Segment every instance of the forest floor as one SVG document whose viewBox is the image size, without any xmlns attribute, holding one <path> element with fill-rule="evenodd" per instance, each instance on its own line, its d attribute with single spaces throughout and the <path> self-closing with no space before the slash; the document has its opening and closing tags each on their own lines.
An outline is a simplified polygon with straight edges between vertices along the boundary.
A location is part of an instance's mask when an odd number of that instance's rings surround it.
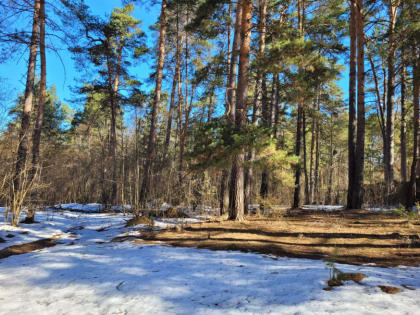
<svg viewBox="0 0 420 315">
<path fill-rule="evenodd" d="M 274 255 L 278 257 L 291 257 L 317 259 L 324 259 L 333 256 L 336 262 L 359 265 L 371 263 L 384 267 L 389 267 L 401 265 L 412 266 L 420 266 L 420 219 L 413 219 L 403 218 L 391 212 L 374 212 L 365 210 L 339 211 L 330 212 L 298 210 L 300 211 L 290 211 L 278 218 L 272 219 L 262 217 L 248 216 L 244 222 L 236 222 L 219 220 L 176 228 L 168 229 L 155 232 L 143 233 L 139 242 L 159 241 L 174 246 L 203 248 L 215 250 L 237 250 L 245 252 L 254 252 Z"/>
<path fill-rule="evenodd" d="M 409 221 L 389 215 L 382 217 L 356 212 L 352 214 L 307 212 L 286 214 L 277 220 L 264 218 L 250 217 L 247 221 L 238 223 L 211 220 L 202 217 L 183 219 L 157 219 L 153 227 L 149 225 L 126 226 L 130 217 L 119 213 L 90 213 L 53 210 L 36 214 L 37 223 L 15 227 L 4 221 L 4 208 L 0 210 L 0 314 L 228 314 L 419 314 L 420 266 L 415 267 L 418 254 L 417 238 L 419 231 L 418 221 Z M 339 271 L 343 278 L 342 286 L 332 286 L 329 282 L 331 274 Z M 356 248 L 362 247 L 360 254 L 376 260 L 351 260 L 349 256 L 358 256 Z M 384 268 L 378 266 L 395 266 L 398 252 L 406 258 L 399 266 Z M 262 250 L 261 244 L 277 248 L 277 252 Z M 216 245 L 208 246 L 209 250 L 195 247 L 205 247 L 214 240 Z M 352 281 L 346 281 L 350 275 L 359 275 Z M 247 243 L 258 248 L 242 247 Z M 338 245 L 353 244 L 354 246 L 342 246 L 334 250 Z M 342 264 L 344 258 L 351 264 Z M 399 292 L 391 295 L 385 292 Z M 246 253 L 239 250 L 254 251 Z"/>
</svg>

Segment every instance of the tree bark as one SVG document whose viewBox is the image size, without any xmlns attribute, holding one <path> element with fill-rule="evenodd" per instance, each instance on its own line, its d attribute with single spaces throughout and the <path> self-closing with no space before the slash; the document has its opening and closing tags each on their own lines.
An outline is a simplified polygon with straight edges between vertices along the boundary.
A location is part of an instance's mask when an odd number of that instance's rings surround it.
<svg viewBox="0 0 420 315">
<path fill-rule="evenodd" d="M 294 191 L 293 204 L 292 208 L 294 209 L 298 209 L 300 205 L 300 197 L 301 185 L 300 180 L 302 168 L 302 163 L 300 160 L 301 153 L 302 131 L 302 124 L 303 108 L 300 100 L 298 106 L 297 121 L 296 136 L 295 151 L 295 155 L 300 158 L 299 159 L 298 165 L 296 166 L 295 177 L 295 187 Z"/>
<path fill-rule="evenodd" d="M 34 89 L 34 83 L 36 64 L 40 27 L 39 23 L 40 7 L 40 0 L 35 0 L 33 16 L 33 20 L 31 40 L 27 74 L 24 98 L 24 104 L 21 116 L 21 128 L 19 136 L 19 143 L 16 162 L 14 180 L 13 179 L 14 200 L 17 198 L 22 188 L 22 182 L 26 180 L 27 175 L 25 170 L 26 166 L 27 154 L 29 146 L 29 139 L 30 119 L 32 108 Z"/>
<path fill-rule="evenodd" d="M 280 135 L 279 121 L 280 119 L 280 90 L 279 73 L 275 74 L 275 79 L 273 83 L 274 85 L 275 83 L 275 99 L 274 106 L 275 106 L 274 110 L 275 114 L 274 115 L 273 128 L 273 132 L 274 140 L 275 138 L 277 143 L 278 143 Z"/>
<path fill-rule="evenodd" d="M 264 72 L 262 75 L 261 94 L 262 92 L 261 108 L 262 126 L 266 128 L 270 128 L 270 120 L 271 116 L 270 107 L 268 102 L 266 82 L 266 75 Z M 264 199 L 268 198 L 269 182 L 269 173 L 267 169 L 263 169 L 261 176 L 260 192 L 260 196 L 262 200 L 261 209 L 264 209 Z M 252 159 L 256 158 L 255 157 L 255 150 L 252 150 Z M 252 177 L 250 181 L 252 184 Z"/>
<path fill-rule="evenodd" d="M 401 148 L 400 146 L 401 172 L 401 180 L 404 185 L 407 181 L 407 160 L 406 137 L 406 110 L 405 103 L 406 93 L 405 62 L 404 49 L 402 46 L 401 53 L 402 64 L 401 71 L 401 115 L 400 138 L 400 142 Z"/>
<path fill-rule="evenodd" d="M 264 107 L 263 114 L 264 115 L 263 120 L 264 120 L 263 125 L 266 126 L 267 106 L 267 93 L 265 83 L 265 72 L 264 75 L 258 66 L 257 73 L 254 100 L 252 115 L 252 124 L 258 126 L 258 115 L 262 102 Z M 267 7 L 266 0 L 259 0 L 258 24 L 259 36 L 259 44 L 257 62 L 263 58 L 265 53 L 266 31 L 266 21 Z M 254 169 L 251 167 L 245 167 L 245 186 L 244 190 L 245 196 L 245 212 L 248 213 L 248 206 L 251 202 L 252 187 L 254 182 Z M 255 149 L 251 148 L 247 155 L 247 160 L 252 162 L 255 158 Z M 266 189 L 268 182 L 265 181 L 260 184 L 264 185 Z M 263 180 L 268 180 L 268 176 L 264 176 Z M 265 171 L 262 173 L 266 175 Z M 260 101 L 260 95 L 262 96 Z"/>
<path fill-rule="evenodd" d="M 300 198 L 301 184 L 300 180 L 302 169 L 301 153 L 302 131 L 302 125 L 304 100 L 302 87 L 298 82 L 297 91 L 297 97 L 298 99 L 297 104 L 297 129 L 295 147 L 295 154 L 299 159 L 295 172 L 295 185 L 292 209 L 298 209 L 300 205 Z M 298 23 L 299 35 L 303 41 L 304 39 L 304 30 L 305 8 L 305 4 L 304 0 L 298 0 Z M 302 73 L 302 66 L 299 66 L 299 73 Z"/>
<path fill-rule="evenodd" d="M 183 127 L 182 125 L 180 134 L 179 155 L 179 163 L 178 167 L 179 175 L 179 184 L 181 184 L 183 177 L 183 163 L 184 157 L 185 143 L 187 135 L 189 120 L 189 116 L 192 108 L 192 104 L 195 90 L 195 85 L 192 85 L 191 90 L 191 94 L 190 103 L 188 106 L 188 93 L 189 83 L 188 79 L 189 53 L 188 34 L 186 30 L 185 35 L 185 108 L 184 115 L 185 117 Z M 189 12 L 187 8 L 187 19 L 186 23 L 189 24 Z"/>
<path fill-rule="evenodd" d="M 116 201 L 118 184 L 117 186 L 117 177 L 118 167 L 116 153 L 117 155 L 117 136 L 116 132 L 118 111 L 119 107 L 118 95 L 119 83 L 120 69 L 122 58 L 122 52 L 124 45 L 124 39 L 121 39 L 117 50 L 117 63 L 115 69 L 113 71 L 111 62 L 111 55 L 110 38 L 107 38 L 106 42 L 107 44 L 107 67 L 108 79 L 109 99 L 111 107 L 110 135 L 109 150 L 108 154 L 112 162 L 111 171 L 111 194 L 109 198 L 107 193 L 105 202 L 109 202 L 113 205 Z M 113 72 L 115 73 L 115 79 L 113 73 Z"/>
<path fill-rule="evenodd" d="M 39 43 L 40 53 L 41 73 L 40 78 L 40 88 L 38 106 L 37 112 L 37 116 L 33 133 L 32 142 L 32 167 L 30 177 L 30 181 L 37 180 L 37 176 L 39 179 L 40 173 L 40 145 L 43 123 L 45 102 L 46 100 L 46 61 L 45 38 L 45 0 L 40 0 L 40 10 L 39 14 L 40 18 L 40 39 Z M 25 220 L 25 223 L 35 223 L 35 208 L 32 204 L 32 206 L 27 213 Z"/>
<path fill-rule="evenodd" d="M 166 158 L 169 149 L 172 129 L 173 112 L 175 109 L 175 105 L 176 89 L 178 84 L 180 84 L 179 77 L 180 77 L 181 61 L 181 52 L 183 48 L 182 39 L 179 34 L 179 12 L 177 7 L 176 30 L 176 63 L 174 75 L 172 83 L 171 96 L 169 111 L 166 131 L 164 151 L 164 158 Z"/>
<path fill-rule="evenodd" d="M 386 139 L 385 132 L 385 127 L 386 123 L 385 119 L 384 110 L 382 103 L 380 94 L 379 83 L 375 67 L 372 56 L 369 53 L 368 58 L 370 63 L 373 76 L 375 85 L 375 92 L 377 99 L 377 110 L 380 128 L 381 130 L 382 138 L 385 145 L 385 137 Z M 385 150 L 386 152 L 385 147 L 384 150 L 384 156 L 386 155 Z"/>
<path fill-rule="evenodd" d="M 239 58 L 238 85 L 236 101 L 235 122 L 236 129 L 240 132 L 243 127 L 246 123 L 248 86 L 248 73 L 250 54 L 250 44 L 252 24 L 252 13 L 253 5 L 251 0 L 242 0 L 242 12 L 241 35 L 241 44 Z M 229 210 L 229 220 L 243 220 L 244 208 L 244 169 L 243 165 L 245 157 L 244 149 L 241 149 L 234 159 L 231 172 L 231 180 Z"/>
<path fill-rule="evenodd" d="M 183 165 L 184 158 L 185 144 L 188 130 L 189 120 L 193 102 L 195 91 L 195 85 L 193 85 L 192 88 L 190 100 L 190 104 L 186 107 L 185 112 L 185 116 L 184 125 L 181 132 L 180 137 L 180 143 L 179 162 L 179 170 L 180 180 L 182 179 Z"/>
<path fill-rule="evenodd" d="M 320 100 L 320 96 L 318 92 L 316 99 L 316 100 L 313 105 L 313 113 L 311 121 L 311 138 L 310 157 L 310 161 L 309 182 L 309 203 L 313 204 L 314 200 L 314 182 L 315 178 L 314 169 L 314 158 L 315 148 L 316 126 L 316 120 L 317 114 L 316 112 L 317 108 L 317 104 Z"/>
<path fill-rule="evenodd" d="M 240 46 L 241 36 L 242 7 L 241 0 L 237 2 L 236 14 L 236 18 L 234 30 L 234 34 L 229 71 L 226 94 L 226 113 L 229 124 L 233 126 L 235 122 L 235 94 L 235 86 L 238 68 L 238 51 Z M 220 213 L 223 214 L 229 207 L 229 202 L 230 188 L 229 190 L 230 176 L 229 178 L 230 173 L 228 169 L 224 169 L 223 172 L 220 185 Z"/>
<path fill-rule="evenodd" d="M 364 163 L 365 139 L 365 102 L 364 83 L 365 79 L 364 64 L 364 28 L 363 5 L 363 0 L 357 0 L 357 13 L 356 17 L 357 23 L 357 97 L 357 130 L 355 162 L 356 169 L 355 176 L 353 201 L 351 205 L 353 209 L 361 209 L 363 202 L 363 185 L 364 177 L 363 179 Z"/>
<path fill-rule="evenodd" d="M 162 77 L 165 58 L 165 48 L 166 26 L 166 0 L 162 0 L 161 4 L 160 25 L 160 31 L 158 56 L 156 80 L 155 99 L 152 106 L 151 123 L 148 140 L 147 153 L 143 171 L 143 177 L 141 186 L 139 199 L 140 205 L 144 207 L 147 200 L 150 182 L 151 169 L 155 154 L 156 134 L 159 107 L 160 105 L 162 81 Z"/>
<path fill-rule="evenodd" d="M 420 58 L 418 55 L 416 59 L 418 60 L 414 61 L 413 70 L 413 120 L 414 127 L 413 138 L 413 161 L 411 166 L 409 187 L 408 187 L 407 195 L 408 193 L 406 206 L 408 210 L 414 205 L 417 200 L 417 193 L 418 195 L 416 184 L 417 179 L 419 176 L 419 149 L 420 132 L 419 127 L 419 100 L 420 78 Z M 416 48 L 413 48 L 413 57 L 415 54 Z"/>
<path fill-rule="evenodd" d="M 333 174 L 333 160 L 334 156 L 333 151 L 333 135 L 334 137 L 333 130 L 333 114 L 331 114 L 330 121 L 329 150 L 328 174 L 328 184 L 327 191 L 326 204 L 331 204 L 332 202 L 332 194 Z"/>
<path fill-rule="evenodd" d="M 388 38 L 389 42 L 388 47 L 387 65 L 388 69 L 387 92 L 386 115 L 386 141 L 387 143 L 385 147 L 387 151 L 385 157 L 385 174 L 386 198 L 388 205 L 390 202 L 390 195 L 393 189 L 394 171 L 393 169 L 395 156 L 394 153 L 394 81 L 394 71 L 395 47 L 393 38 L 394 36 L 394 28 L 395 24 L 397 7 L 390 1 L 389 4 L 389 20 Z"/>
<path fill-rule="evenodd" d="M 319 119 L 317 116 L 315 124 L 315 159 L 314 180 L 314 190 L 315 200 L 316 204 L 319 204 L 319 189 L 320 185 L 319 180 L 320 176 L 319 175 L 320 155 L 319 141 L 320 127 Z M 320 103 L 318 100 L 317 108 L 317 112 L 321 111 L 320 110 Z"/>
<path fill-rule="evenodd" d="M 307 154 L 306 135 L 306 112 L 304 109 L 303 116 L 302 130 L 303 142 L 303 165 L 305 184 L 305 191 L 304 189 L 305 196 L 304 194 L 305 200 L 305 204 L 309 204 L 310 203 L 309 198 L 309 181 L 307 165 Z"/>
<path fill-rule="evenodd" d="M 356 169 L 355 157 L 356 143 L 356 56 L 357 38 L 356 23 L 357 25 L 356 16 L 357 15 L 356 8 L 356 0 L 350 0 L 350 21 L 349 25 L 350 41 L 350 63 L 349 86 L 349 114 L 348 137 L 348 183 L 347 206 L 348 210 L 354 208 L 354 192 Z"/>
</svg>

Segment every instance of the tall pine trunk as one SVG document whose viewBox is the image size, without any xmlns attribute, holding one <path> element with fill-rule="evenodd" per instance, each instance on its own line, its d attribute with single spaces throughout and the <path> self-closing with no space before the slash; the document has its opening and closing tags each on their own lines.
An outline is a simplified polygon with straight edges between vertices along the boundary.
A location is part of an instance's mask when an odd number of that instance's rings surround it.
<svg viewBox="0 0 420 315">
<path fill-rule="evenodd" d="M 406 94 L 405 61 L 404 50 L 402 47 L 401 54 L 402 63 L 401 70 L 401 115 L 400 138 L 400 153 L 401 171 L 400 169 L 401 175 L 401 180 L 404 185 L 407 181 L 407 160 L 406 137 L 406 111 L 405 102 Z"/>
<path fill-rule="evenodd" d="M 119 105 L 118 95 L 119 85 L 120 69 L 122 58 L 122 52 L 124 44 L 124 39 L 121 39 L 117 50 L 117 63 L 115 69 L 112 67 L 110 51 L 112 50 L 111 45 L 111 39 L 107 37 L 107 47 L 108 51 L 106 56 L 107 60 L 108 83 L 109 99 L 111 110 L 110 133 L 109 150 L 108 154 L 111 161 L 111 194 L 109 197 L 107 191 L 104 195 L 105 199 L 104 201 L 113 204 L 116 202 L 118 185 L 117 184 L 118 173 L 117 154 L 117 136 L 116 132 L 117 124 L 117 120 Z"/>
<path fill-rule="evenodd" d="M 175 109 L 175 101 L 177 85 L 181 83 L 179 81 L 181 66 L 181 52 L 183 48 L 182 39 L 179 34 L 179 9 L 177 6 L 176 25 L 176 63 L 174 75 L 172 82 L 171 95 L 167 124 L 165 140 L 164 151 L 163 157 L 166 158 L 169 149 L 172 129 L 173 113 Z"/>
<path fill-rule="evenodd" d="M 301 153 L 302 131 L 303 106 L 299 100 L 298 108 L 297 119 L 296 138 L 295 149 L 295 154 L 299 159 L 300 160 Z M 302 163 L 303 162 L 299 161 L 297 167 L 296 165 L 295 178 L 295 186 L 293 200 L 293 209 L 298 209 L 299 207 L 300 201 L 300 197 L 301 185 L 300 180 L 302 168 Z"/>
<path fill-rule="evenodd" d="M 229 124 L 233 126 L 235 122 L 235 107 L 236 109 L 235 98 L 236 94 L 235 92 L 236 80 L 238 68 L 238 51 L 240 46 L 241 36 L 242 8 L 241 0 L 237 2 L 236 14 L 236 18 L 234 30 L 234 36 L 232 45 L 231 58 L 229 64 L 229 73 L 227 85 L 226 96 L 226 113 Z M 230 191 L 229 187 L 230 183 L 230 172 L 227 168 L 222 171 L 222 176 L 220 186 L 220 215 L 224 214 L 229 207 L 229 199 Z"/>
<path fill-rule="evenodd" d="M 306 134 L 306 121 L 307 123 L 306 116 L 306 112 L 304 109 L 303 116 L 302 130 L 303 142 L 303 164 L 304 176 L 305 182 L 304 180 L 305 185 L 304 192 L 304 196 L 305 204 L 309 204 L 310 203 L 309 196 L 309 179 L 307 165 L 307 155 Z"/>
<path fill-rule="evenodd" d="M 314 201 L 314 183 L 315 179 L 314 164 L 315 143 L 316 131 L 316 123 L 317 115 L 316 111 L 317 109 L 317 105 L 320 100 L 320 96 L 318 92 L 316 99 L 316 100 L 313 105 L 313 113 L 311 121 L 311 137 L 310 156 L 310 160 L 309 181 L 309 203 L 313 203 Z"/>
<path fill-rule="evenodd" d="M 190 103 L 188 106 L 189 73 L 188 75 L 189 65 L 189 48 L 188 33 L 189 32 L 185 31 L 185 96 L 184 119 L 184 125 L 181 124 L 179 150 L 179 160 L 178 171 L 179 179 L 178 183 L 181 185 L 183 178 L 183 163 L 184 159 L 185 143 L 187 135 L 189 120 L 190 111 L 191 111 L 194 94 L 195 87 L 196 86 L 192 85 L 191 90 L 191 96 Z M 189 24 L 189 12 L 187 7 L 187 18 L 186 23 Z"/>
<path fill-rule="evenodd" d="M 349 114 L 348 137 L 348 183 L 347 206 L 350 209 L 354 208 L 353 199 L 356 168 L 355 158 L 356 142 L 356 70 L 356 55 L 357 57 L 356 49 L 357 45 L 356 16 L 356 0 L 350 0 L 350 21 L 349 25 L 350 41 L 350 63 L 349 86 Z"/>
<path fill-rule="evenodd" d="M 259 0 L 258 24 L 259 38 L 259 46 L 257 60 L 259 60 L 264 57 L 265 51 L 266 25 L 266 15 L 267 9 L 266 0 Z M 257 75 L 253 108 L 252 115 L 252 124 L 258 125 L 258 113 L 260 110 L 260 104 L 261 102 L 259 98 L 261 94 L 265 92 L 265 98 L 266 96 L 266 91 L 262 92 L 262 88 L 263 82 L 265 83 L 265 78 L 263 80 L 263 75 L 265 77 L 260 68 L 259 66 L 257 70 Z M 254 169 L 251 167 L 245 167 L 245 185 L 244 189 L 245 197 L 245 212 L 248 213 L 248 206 L 251 202 L 251 198 L 252 190 L 254 179 Z M 253 161 L 255 158 L 255 149 L 251 148 L 247 155 L 246 159 L 249 161 Z M 269 178 L 263 173 L 262 181 L 261 185 L 265 187 L 264 179 Z M 264 196 L 266 197 L 266 193 L 263 193 Z"/>
<path fill-rule="evenodd" d="M 295 172 L 295 185 L 292 208 L 295 209 L 299 208 L 300 204 L 301 181 L 302 165 L 301 156 L 302 136 L 303 110 L 304 103 L 303 88 L 300 83 L 298 83 L 297 92 L 297 121 L 295 149 L 295 154 L 299 159 Z M 299 35 L 302 40 L 304 40 L 304 30 L 305 8 L 305 4 L 304 0 L 298 0 L 298 23 Z M 302 66 L 299 66 L 299 74 L 303 72 Z"/>
<path fill-rule="evenodd" d="M 250 46 L 252 23 L 252 11 L 253 7 L 252 0 L 242 0 L 242 12 L 241 35 L 241 42 L 239 58 L 238 84 L 236 101 L 235 120 L 236 131 L 241 132 L 247 121 L 247 106 L 248 84 L 248 73 L 250 54 Z M 243 165 L 245 158 L 245 154 L 244 149 L 241 149 L 239 153 L 234 157 L 231 173 L 231 181 L 229 207 L 229 220 L 243 220 L 244 208 L 244 169 Z"/>
<path fill-rule="evenodd" d="M 394 177 L 394 171 L 393 169 L 395 156 L 394 155 L 394 110 L 393 112 L 394 104 L 394 76 L 395 49 L 393 37 L 394 37 L 394 26 L 395 24 L 397 7 L 390 1 L 389 4 L 389 17 L 388 40 L 389 38 L 387 64 L 388 70 L 387 91 L 386 114 L 386 129 L 385 136 L 386 143 L 385 147 L 386 151 L 384 156 L 385 164 L 385 175 L 386 195 L 387 203 L 390 203 L 389 195 L 391 194 Z"/>
<path fill-rule="evenodd" d="M 33 133 L 32 144 L 32 167 L 30 177 L 30 181 L 39 179 L 40 173 L 40 144 L 43 124 L 44 114 L 44 110 L 46 98 L 46 61 L 45 38 L 45 0 L 40 0 L 40 40 L 39 44 L 40 52 L 41 74 L 40 79 L 40 88 L 38 106 L 37 112 L 37 116 Z M 35 211 L 35 207 L 32 206 L 29 210 L 25 219 L 25 223 L 34 223 Z"/>
<path fill-rule="evenodd" d="M 143 177 L 140 190 L 139 201 L 140 205 L 144 207 L 147 200 L 149 189 L 152 165 L 155 155 L 155 149 L 157 133 L 156 131 L 158 118 L 158 113 L 160 104 L 162 83 L 162 77 L 164 65 L 165 53 L 166 22 L 166 7 L 167 5 L 166 0 L 162 0 L 161 6 L 160 23 L 160 29 L 159 44 L 157 68 L 156 79 L 155 98 L 152 107 L 150 131 L 149 133 L 146 157 L 143 172 Z"/>
<path fill-rule="evenodd" d="M 34 89 L 34 83 L 39 36 L 40 28 L 39 24 L 40 6 L 40 0 L 35 0 L 34 7 L 31 40 L 29 50 L 29 57 L 24 99 L 24 104 L 21 116 L 21 128 L 19 136 L 19 144 L 18 148 L 15 168 L 15 172 L 13 180 L 13 193 L 12 210 L 13 212 L 12 225 L 18 225 L 21 204 L 19 203 L 23 202 L 22 189 L 26 188 L 22 186 L 27 186 L 31 183 L 27 182 L 29 174 L 26 170 L 27 157 L 29 146 L 30 116 L 31 117 L 33 99 Z"/>
<path fill-rule="evenodd" d="M 319 170 L 320 162 L 320 140 L 319 142 L 320 127 L 319 118 L 317 117 L 315 129 L 315 159 L 314 180 L 314 192 L 315 200 L 316 204 L 319 204 L 320 196 L 320 174 Z M 317 108 L 319 113 L 320 107 L 320 102 L 318 102 L 318 106 Z"/>
<path fill-rule="evenodd" d="M 414 61 L 413 68 L 413 123 L 414 127 L 413 138 L 413 161 L 411 166 L 409 186 L 407 192 L 407 208 L 411 208 L 417 200 L 417 182 L 419 175 L 419 139 L 420 135 L 419 124 L 419 100 L 420 78 L 420 58 L 418 55 L 416 60 Z M 413 48 L 413 56 L 415 56 L 415 50 L 417 49 Z"/>
<path fill-rule="evenodd" d="M 354 180 L 354 190 L 352 208 L 359 209 L 362 207 L 363 201 L 363 181 L 364 161 L 365 139 L 365 102 L 364 83 L 365 79 L 364 64 L 364 28 L 363 5 L 363 0 L 357 0 L 357 16 L 356 14 L 357 26 L 356 30 L 357 32 L 357 135 L 356 139 L 355 162 L 356 170 Z"/>
</svg>

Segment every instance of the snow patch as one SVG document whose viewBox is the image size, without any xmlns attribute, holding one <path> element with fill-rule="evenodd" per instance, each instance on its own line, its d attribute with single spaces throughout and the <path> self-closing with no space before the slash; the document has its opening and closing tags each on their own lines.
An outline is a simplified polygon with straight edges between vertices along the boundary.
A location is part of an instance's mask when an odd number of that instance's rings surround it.
<svg viewBox="0 0 420 315">
<path fill-rule="evenodd" d="M 319 211 L 325 211 L 329 212 L 336 211 L 344 210 L 346 206 L 342 205 L 303 205 L 302 208 L 302 210 Z"/>
<path fill-rule="evenodd" d="M 263 314 L 419 314 L 420 267 L 381 268 L 368 266 L 335 265 L 343 272 L 359 272 L 368 275 L 360 284 L 350 282 L 329 292 L 322 290 L 326 285 L 330 272 L 323 261 L 317 260 L 275 257 L 276 259 L 257 254 L 225 251 L 215 251 L 173 247 L 162 245 L 136 244 L 132 242 L 114 243 L 109 241 L 120 234 L 139 236 L 138 228 L 125 227 L 127 217 L 119 213 L 94 213 L 72 212 L 66 210 L 54 213 L 52 218 L 48 212 L 38 212 L 36 218 L 39 223 L 12 227 L 0 216 L 0 237 L 7 239 L 6 246 L 61 234 L 58 246 L 0 260 L 0 314 L 44 315 L 63 314 Z M 157 219 L 157 224 L 163 226 L 188 222 L 198 222 L 206 217 L 183 219 Z M 378 285 L 394 286 L 403 289 L 402 293 L 389 295 L 379 290 Z M 5 238 L 8 233 L 16 235 L 12 238 Z"/>
</svg>

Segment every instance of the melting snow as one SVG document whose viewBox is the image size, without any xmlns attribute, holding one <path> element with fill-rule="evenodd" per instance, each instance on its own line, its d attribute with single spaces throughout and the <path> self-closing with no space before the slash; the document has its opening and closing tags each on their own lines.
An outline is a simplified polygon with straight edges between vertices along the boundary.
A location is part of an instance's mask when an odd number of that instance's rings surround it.
<svg viewBox="0 0 420 315">
<path fill-rule="evenodd" d="M 27 254 L 0 259 L 0 314 L 155 314 L 387 314 L 419 314 L 420 267 L 381 268 L 369 266 L 336 265 L 344 272 L 361 272 L 369 276 L 360 284 L 350 282 L 331 291 L 323 291 L 330 272 L 323 261 L 304 259 L 275 258 L 257 254 L 223 251 L 214 251 L 156 245 L 135 244 L 131 242 L 111 243 L 111 239 L 119 235 L 139 235 L 137 229 L 124 227 L 128 217 L 122 214 L 59 212 L 46 212 L 37 213 L 39 223 L 15 228 L 0 220 L 0 236 L 7 241 L 0 244 L 3 247 L 61 234 L 60 245 Z M 390 295 L 381 291 L 377 285 L 388 285 L 403 288 L 403 293 Z M 159 220 L 158 225 L 179 224 L 179 220 Z M 6 234 L 14 234 L 14 238 L 7 238 Z M 405 289 L 403 285 L 416 289 Z"/>
</svg>

